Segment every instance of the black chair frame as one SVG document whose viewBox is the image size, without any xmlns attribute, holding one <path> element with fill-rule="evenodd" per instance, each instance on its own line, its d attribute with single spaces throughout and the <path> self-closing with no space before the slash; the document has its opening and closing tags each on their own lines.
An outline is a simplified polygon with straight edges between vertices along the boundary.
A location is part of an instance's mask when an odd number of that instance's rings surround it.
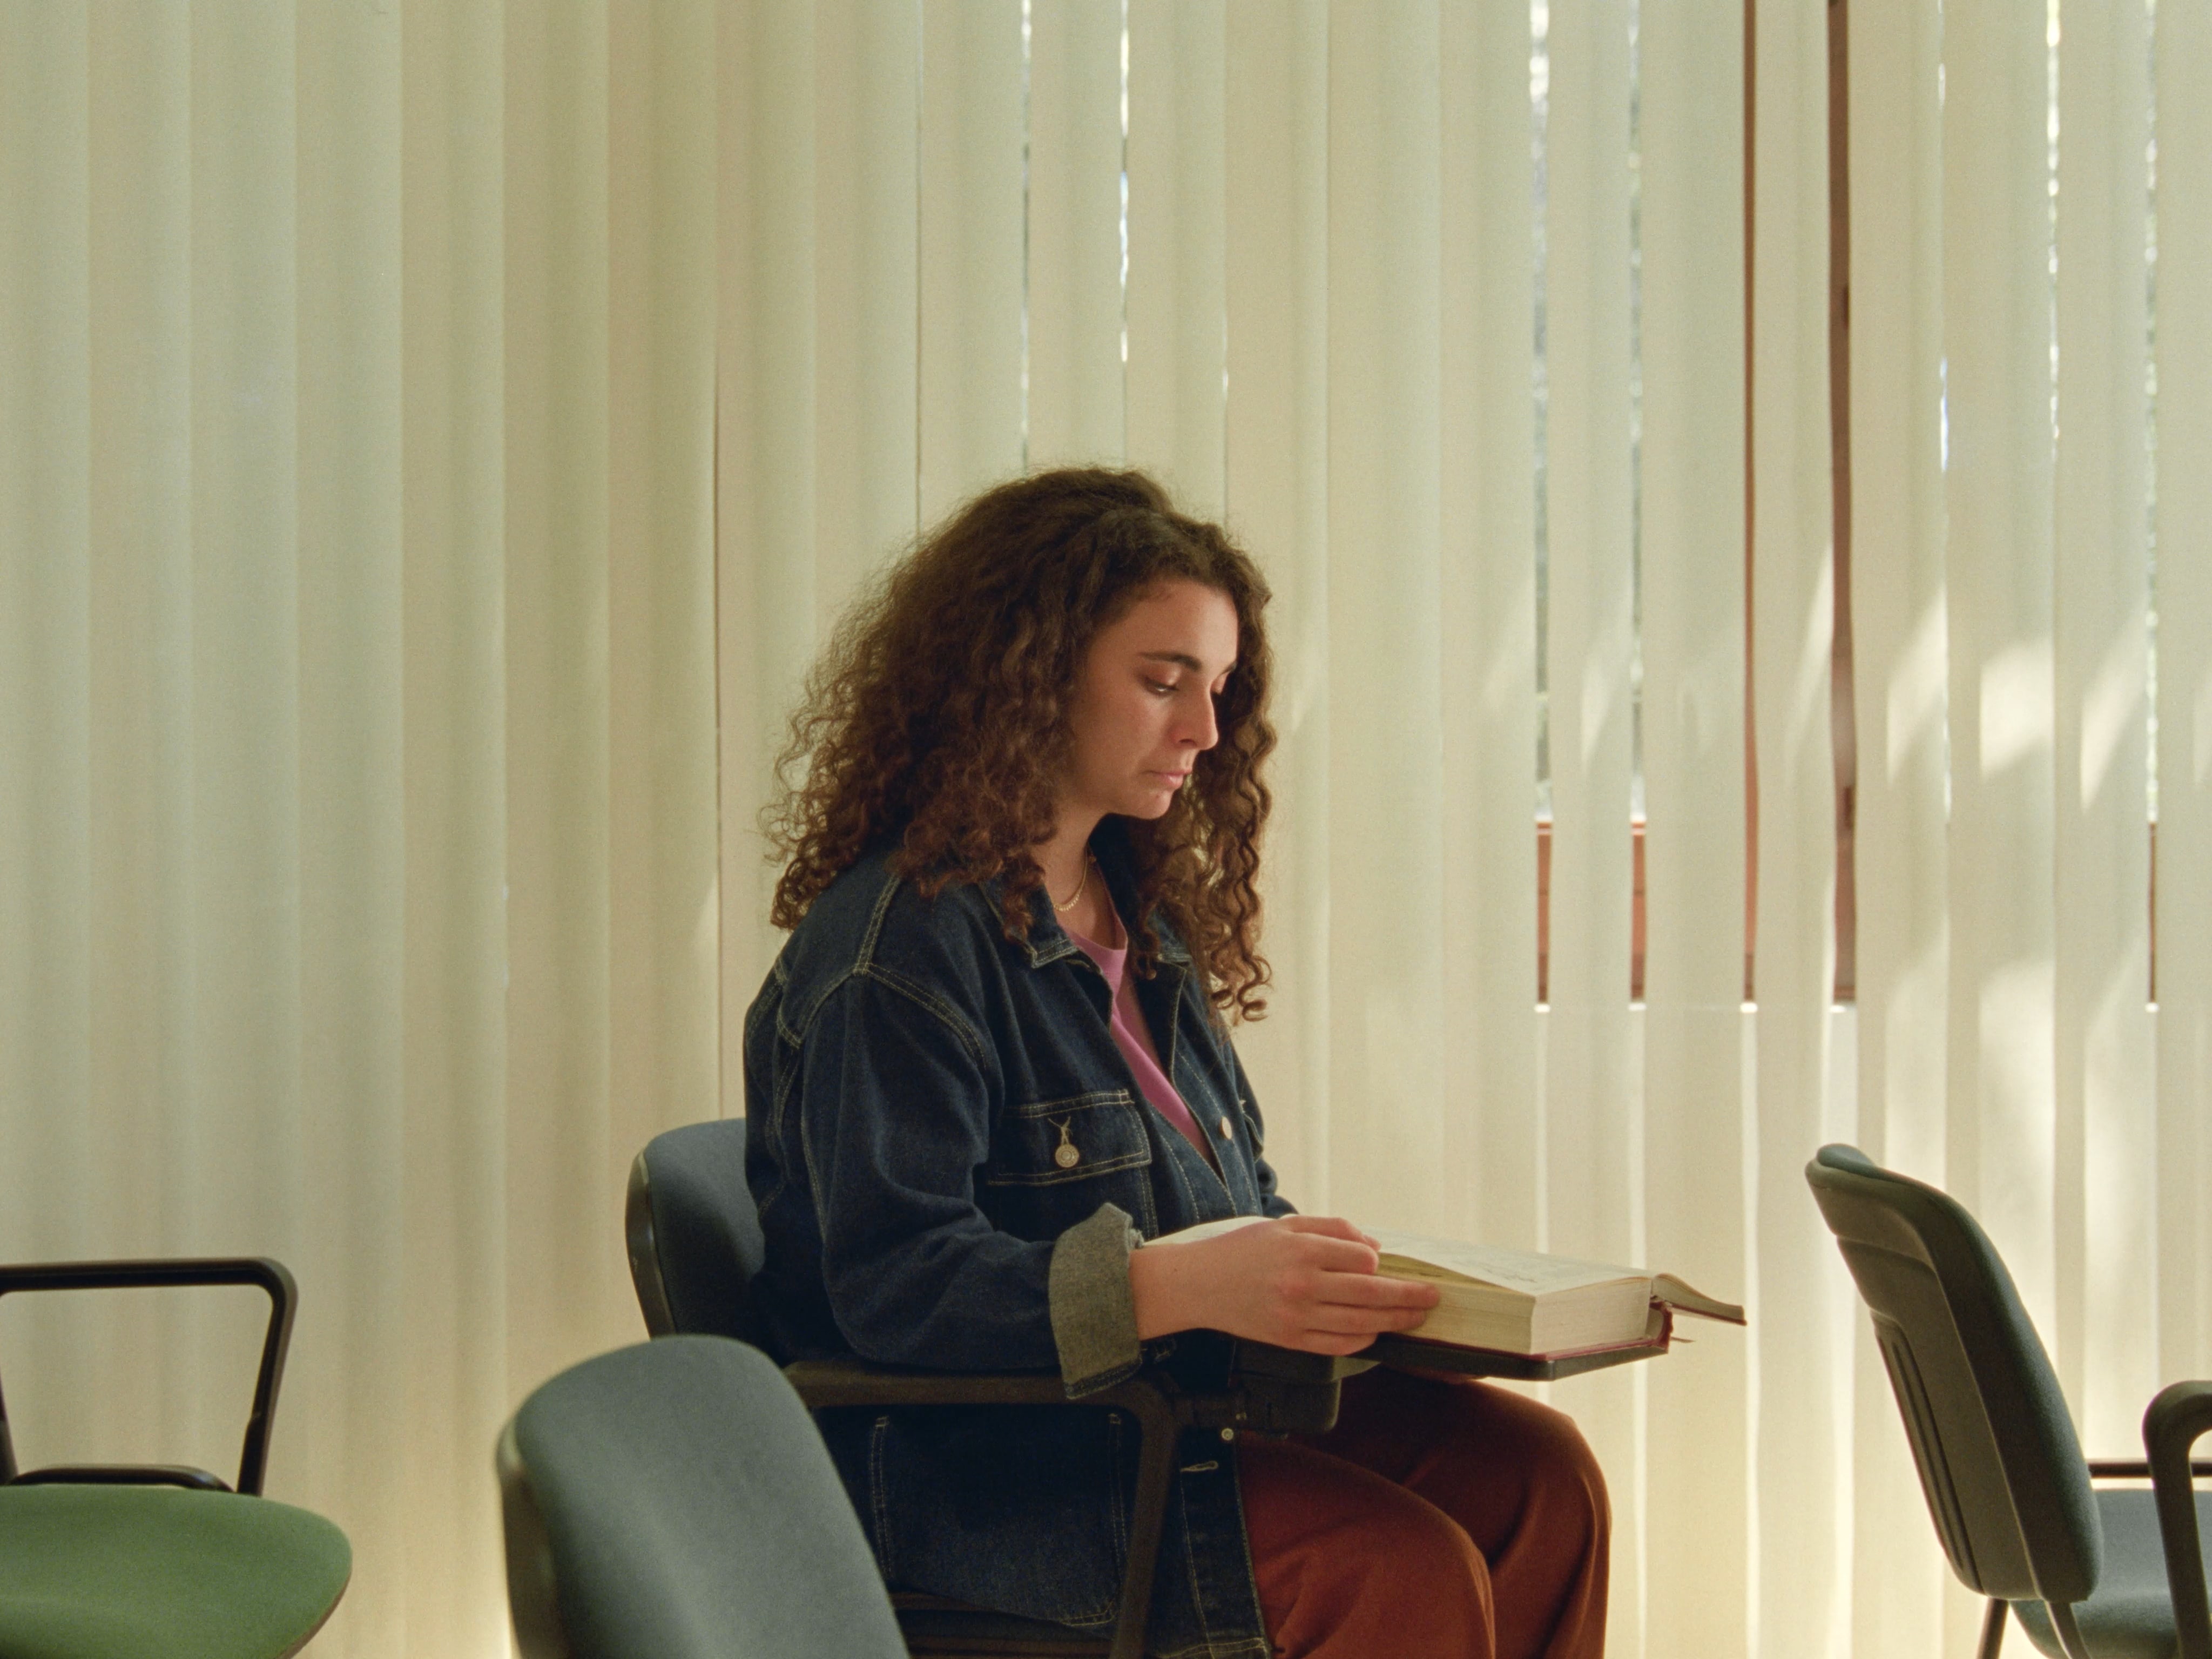
<svg viewBox="0 0 2212 1659">
<path fill-rule="evenodd" d="M 0 1396 L 0 1485 L 55 1484 L 162 1485 L 259 1496 L 265 1480 L 270 1433 L 296 1309 L 298 1287 L 283 1264 L 267 1258 L 207 1258 L 168 1260 L 132 1260 L 0 1267 L 0 1297 L 14 1291 L 252 1285 L 266 1292 L 270 1306 L 234 1487 L 204 1468 L 167 1465 L 58 1465 L 27 1471 L 19 1469 L 5 1413 L 4 1396 Z"/>
<path fill-rule="evenodd" d="M 2155 1395 L 2146 1411 L 2142 1429 L 2148 1455 L 2145 1465 L 2125 1464 L 2129 1474 L 2146 1472 L 2152 1481 L 2173 1607 L 2180 1659 L 2212 1659 L 2212 1612 L 2208 1607 L 2192 1477 L 2212 1474 L 2212 1462 L 2192 1462 L 2189 1455 L 2197 1440 L 2212 1428 L 2212 1381 L 2185 1381 L 2171 1384 Z M 2092 1462 L 2092 1476 L 2118 1466 Z"/>
</svg>

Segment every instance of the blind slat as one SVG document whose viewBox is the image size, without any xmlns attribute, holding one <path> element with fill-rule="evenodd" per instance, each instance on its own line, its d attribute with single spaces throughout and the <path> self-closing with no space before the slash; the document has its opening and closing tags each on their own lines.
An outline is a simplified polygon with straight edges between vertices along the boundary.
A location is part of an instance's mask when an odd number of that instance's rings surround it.
<svg viewBox="0 0 2212 1659">
<path fill-rule="evenodd" d="M 1125 423 L 1122 348 L 1122 30 L 1119 9 L 1072 0 L 1036 0 L 1032 8 L 1029 92 L 1028 313 L 1030 376 L 1028 459 L 1033 469 L 1067 463 L 1117 462 L 1123 453 Z"/>
<path fill-rule="evenodd" d="M 2061 46 L 2057 257 L 2058 439 L 2055 477 L 2055 905 L 2058 1319 L 2055 1346 L 2080 1353 L 2081 1428 L 2093 1453 L 2132 1455 L 2144 1404 L 2163 1381 L 2155 1351 L 2155 1133 L 2148 987 L 2148 848 L 2145 827 L 2148 484 L 2145 243 L 2149 85 L 2145 15 L 2140 8 L 2089 9 L 2069 19 Z"/>
<path fill-rule="evenodd" d="M 713 483 L 714 15 L 685 0 L 617 0 L 608 13 L 608 540 L 607 544 L 610 1050 L 609 1149 L 598 1190 L 619 1195 L 637 1148 L 653 1133 L 699 1116 L 717 1091 Z"/>
<path fill-rule="evenodd" d="M 1962 0 L 1945 9 L 1942 223 L 1949 461 L 1946 482 L 1949 664 L 1950 836 L 1975 852 L 1951 869 L 1948 1187 L 1989 1229 L 2040 1329 L 2056 1331 L 2054 1028 L 2051 459 L 2046 76 L 2042 6 L 2021 0 Z M 2070 1396 L 2078 1399 L 2079 1354 L 2062 1348 L 2053 1354 Z"/>
<path fill-rule="evenodd" d="M 0 16 L 0 222 L 21 228 L 0 239 L 0 700 L 9 711 L 0 752 L 0 933 L 16 947 L 0 953 L 0 1210 L 15 1218 L 22 1237 L 53 1255 L 80 1255 L 94 1234 L 79 1176 L 99 1155 L 88 1098 L 98 1077 L 92 973 L 110 964 L 92 930 L 90 901 L 103 864 L 89 845 L 92 818 L 108 781 L 88 763 L 98 717 L 93 697 L 109 678 L 92 645 L 94 606 L 107 597 L 90 580 L 88 551 L 94 531 L 83 483 L 89 469 L 88 167 L 88 27 L 82 7 L 17 8 Z M 51 1297 L 20 1297 L 9 1316 L 9 1398 L 16 1454 L 31 1468 L 72 1443 L 71 1402 L 97 1387 L 101 1357 L 82 1338 L 89 1322 Z"/>
<path fill-rule="evenodd" d="M 1856 829 L 1862 1137 L 1869 1153 L 1924 1180 L 1945 1179 L 1948 843 L 1945 835 L 1948 647 L 1944 552 L 1941 120 L 1937 93 L 1938 36 L 1931 17 L 1912 0 L 1859 0 L 1850 48 L 1853 541 L 1867 562 L 1879 557 L 1889 580 L 1852 582 L 1860 765 Z"/>
<path fill-rule="evenodd" d="M 743 1016 L 783 939 L 768 922 L 775 877 L 756 827 L 788 711 L 827 621 L 810 551 L 817 546 L 815 11 L 806 0 L 752 0 L 725 9 L 716 38 L 719 76 L 716 609 L 720 787 L 721 1100 L 726 1111 L 743 1101 Z"/>
<path fill-rule="evenodd" d="M 2212 941 L 2201 921 L 2212 908 L 2212 112 L 2199 94 L 2212 72 L 2212 18 L 2201 8 L 2167 6 L 2160 10 L 2156 29 L 2157 170 L 2158 714 L 2159 794 L 2157 889 L 2160 1370 L 2168 1377 L 2205 1375 L 2212 1357 L 2212 1224 L 2202 1196 L 2212 1151 Z"/>
<path fill-rule="evenodd" d="M 1627 41 L 1625 7 L 1613 3 L 1563 9 L 1551 22 L 1545 279 L 1548 609 L 1547 717 L 1553 824 L 1550 927 L 1551 1015 L 1547 1049 L 1547 1249 L 1603 1257 L 1632 1247 L 1629 1195 L 1634 1129 L 1628 1001 L 1632 879 L 1629 824 L 1632 749 L 1630 657 L 1632 641 L 1628 295 Z"/>
<path fill-rule="evenodd" d="M 1936 12 L 1911 0 L 1856 0 L 1850 21 L 1851 410 L 1854 635 L 1858 791 L 1855 829 L 1859 1066 L 1857 1145 L 1887 1164 L 1940 1185 L 1947 1176 L 1949 842 L 1947 836 L 1948 663 L 1942 462 L 1942 131 L 1938 77 L 1942 37 Z M 1925 1547 L 1926 1508 L 1870 1327 L 1857 1316 L 1853 1344 L 1852 1650 L 1863 1659 L 1899 1653 L 1921 1659 L 1972 1646 L 1973 1625 L 1960 1626 L 1942 1559 Z M 1887 579 L 1866 576 L 1878 560 Z"/>
<path fill-rule="evenodd" d="M 1331 662 L 1360 662 L 1360 672 L 1330 675 L 1331 726 L 1359 734 L 1357 744 L 1333 744 L 1328 785 L 1331 906 L 1333 1198 L 1352 1213 L 1390 1213 L 1417 1230 L 1445 1230 L 1456 1206 L 1448 1186 L 1444 1115 L 1423 1104 L 1441 1098 L 1442 927 L 1435 896 L 1442 879 L 1438 601 L 1438 94 L 1436 6 L 1410 3 L 1378 15 L 1334 14 L 1331 27 L 1328 286 L 1329 628 Z"/>
<path fill-rule="evenodd" d="M 506 46 L 506 602 L 508 951 L 507 1079 L 510 1098 L 534 1103 L 528 1121 L 507 1120 L 510 1260 L 532 1268 L 509 1276 L 509 1383 L 521 1387 L 556 1370 L 627 1313 L 622 1264 L 562 1210 L 580 1194 L 616 1201 L 604 1178 L 617 1158 L 607 1116 L 610 1083 L 609 428 L 608 17 L 603 3 L 540 13 L 509 12 Z"/>
<path fill-rule="evenodd" d="M 1644 1256 L 1699 1283 L 1746 1283 L 1743 963 L 1745 640 L 1741 12 L 1711 4 L 1644 13 L 1639 38 L 1642 449 L 1639 467 L 1646 877 Z M 1645 1536 L 1647 1617 L 1654 1645 L 1717 1656 L 1747 1651 L 1750 1518 L 1746 1512 L 1749 1344 L 1698 1344 L 1649 1378 L 1649 1513 L 1704 1517 L 1697 1530 L 1655 1523 Z"/>
<path fill-rule="evenodd" d="M 196 1220 L 216 1229 L 279 1215 L 295 1165 L 297 1123 L 280 1115 L 299 1068 L 298 538 L 294 32 L 289 8 L 273 5 L 194 14 L 192 40 L 192 292 L 193 795 L 191 1091 L 196 1104 L 269 1112 L 273 1133 L 249 1133 L 241 1119 L 208 1111 L 184 1150 Z"/>
<path fill-rule="evenodd" d="M 96 1236 L 118 1254 L 152 1255 L 179 1246 L 185 1218 L 171 1196 L 177 1173 L 164 1155 L 188 1119 L 190 934 L 185 873 L 190 867 L 191 704 L 189 641 L 191 614 L 191 118 L 189 16 L 179 9 L 88 8 L 88 315 L 100 319 L 88 340 L 88 592 L 92 719 L 88 727 L 90 939 L 88 1029 L 102 1036 L 91 1048 L 86 1131 L 104 1152 L 72 1207 L 84 1223 L 116 1217 Z M 87 1395 L 99 1444 L 178 1458 L 178 1438 L 164 1433 L 185 1393 L 110 1324 L 97 1354 L 106 1386 Z M 73 84 L 74 76 L 13 51 L 5 58 L 52 88 Z"/>
<path fill-rule="evenodd" d="M 1267 1120 L 1268 1158 L 1304 1209 L 1333 1213 L 1329 1103 L 1328 867 L 1328 9 L 1325 0 L 1229 0 L 1225 125 L 1224 300 L 1231 393 L 1225 412 L 1227 513 L 1231 527 L 1262 565 L 1273 592 L 1267 619 L 1277 668 L 1273 715 L 1280 745 L 1273 763 L 1275 803 L 1266 872 L 1267 951 L 1275 972 L 1268 1018 L 1239 1029 L 1237 1042 Z"/>
<path fill-rule="evenodd" d="M 1224 499 L 1224 247 L 1225 18 L 1223 0 L 1130 0 L 1128 10 L 1129 82 L 1127 442 L 1132 464 L 1156 470 L 1187 510 L 1209 517 L 1221 513 Z"/>
<path fill-rule="evenodd" d="M 412 1386 L 391 1405 L 404 1422 L 396 1494 L 373 1486 L 347 1525 L 362 1564 L 343 1613 L 348 1652 L 398 1651 L 410 1629 L 449 1632 L 455 1650 L 488 1648 L 506 1636 L 495 1492 L 450 1476 L 507 1404 L 507 934 L 506 428 L 504 32 L 498 15 L 413 0 L 401 15 L 400 357 L 404 525 L 405 1115 L 400 1196 L 404 1370 Z M 380 1555 L 384 1583 L 370 1583 Z"/>
<path fill-rule="evenodd" d="M 304 1218 L 281 1251 L 302 1283 L 316 1285 L 318 1317 L 301 1325 L 287 1372 L 294 1399 L 275 1449 L 271 1481 L 377 1542 L 377 1559 L 333 1644 L 392 1639 L 402 1607 L 395 1522 L 405 1511 L 403 1466 L 370 1455 L 371 1478 L 349 1480 L 360 1450 L 405 1438 L 404 1230 L 392 1224 L 403 1183 L 406 842 L 404 782 L 401 284 L 395 281 L 401 197 L 399 17 L 364 10 L 307 9 L 297 13 L 298 326 L 300 976 L 301 1070 L 294 1087 L 314 1109 L 301 1115 L 300 1165 L 289 1182 Z"/>
<path fill-rule="evenodd" d="M 1632 574 L 1629 295 L 1629 40 L 1626 5 L 1610 0 L 1550 13 L 1545 237 L 1546 467 L 1548 600 L 1547 685 L 1553 825 L 1545 1071 L 1543 1245 L 1596 1261 L 1640 1259 L 1642 1211 L 1642 1029 L 1628 1006 L 1632 888 L 1631 841 Z M 1605 1466 L 1616 1512 L 1640 1513 L 1644 1443 L 1640 1379 L 1614 1374 L 1585 1379 L 1563 1395 Z M 1629 1659 L 1646 1651 L 1638 1554 L 1626 1548 L 1614 1558 L 1607 1649 Z"/>
<path fill-rule="evenodd" d="M 969 495 L 1021 470 L 1024 459 L 1024 104 L 1020 0 L 922 0 L 920 153 L 920 362 L 918 394 L 921 523 L 928 526 Z"/>
<path fill-rule="evenodd" d="M 1535 681 L 1534 425 L 1534 228 L 1529 179 L 1528 13 L 1516 0 L 1487 0 L 1475 7 L 1444 7 L 1441 19 L 1440 581 L 1443 772 L 1444 1098 L 1459 1103 L 1462 1143 L 1454 1149 L 1462 1234 L 1532 1247 L 1538 1231 L 1540 1079 L 1537 1064 L 1534 788 Z"/>
<path fill-rule="evenodd" d="M 1752 1587 L 1758 1650 L 1778 1655 L 1847 1652 L 1851 1618 L 1852 1365 L 1854 1332 L 1864 1317 L 1828 1237 L 1811 1219 L 1802 1169 L 1814 1146 L 1854 1133 L 1849 1087 L 1830 1098 L 1836 841 L 1830 656 L 1834 622 L 1830 431 L 1827 19 L 1814 9 L 1761 12 L 1756 27 L 1753 238 L 1753 672 L 1757 769 L 1755 1164 L 1747 1298 L 1760 1310 L 1747 1347 L 1758 1382 L 1753 1435 L 1758 1576 Z"/>
<path fill-rule="evenodd" d="M 814 9 L 813 210 L 815 501 L 816 630 L 825 637 L 866 574 L 916 530 L 917 234 L 918 56 L 921 46 L 915 9 L 838 0 Z"/>
<path fill-rule="evenodd" d="M 0 828 L 0 924 L 11 937 L 40 940 L 37 954 L 0 957 L 0 1093 L 7 1200 L 35 1218 L 38 1235 L 66 1249 L 80 1232 L 52 1172 L 86 1163 L 92 1148 L 83 1109 L 90 1083 L 88 908 L 90 780 L 87 763 L 94 665 L 88 650 L 89 507 L 81 483 L 89 468 L 88 197 L 88 21 L 79 9 L 15 9 L 0 20 L 0 214 L 23 229 L 0 241 L 0 695 L 16 714 L 0 739 L 0 795 L 14 804 Z"/>
</svg>

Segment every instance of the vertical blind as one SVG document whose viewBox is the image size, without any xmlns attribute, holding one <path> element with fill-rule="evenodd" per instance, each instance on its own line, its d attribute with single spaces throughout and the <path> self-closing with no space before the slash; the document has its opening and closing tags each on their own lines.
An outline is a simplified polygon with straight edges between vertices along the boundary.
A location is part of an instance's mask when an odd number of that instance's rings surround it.
<svg viewBox="0 0 2212 1659">
<path fill-rule="evenodd" d="M 2012 1267 L 2093 1454 L 2130 1455 L 2142 1407 L 2160 1382 L 2202 1374 L 2209 1362 L 2201 1203 L 2208 1049 L 2202 957 L 2212 735 L 2204 577 L 2212 434 L 2203 387 L 2212 360 L 2212 176 L 2194 87 L 2212 65 L 2212 41 L 2196 8 L 1949 0 L 1941 8 L 1861 0 L 1852 19 L 1852 343 L 1857 750 L 1859 1140 L 1872 1153 L 1948 1187 L 1978 1211 Z M 1902 1448 L 1883 1422 L 1880 1364 L 1863 1334 L 1855 1363 L 1855 1626 L 1862 1654 L 1967 1651 L 1975 1610 L 1914 1547 L 1919 1519 Z"/>
<path fill-rule="evenodd" d="M 0 762 L 0 1257 L 269 1253 L 298 1274 L 302 1307 L 275 1438 L 270 1492 L 331 1515 L 355 1542 L 354 1582 L 318 1653 L 495 1655 L 507 1644 L 489 1437 L 520 1395 L 562 1364 L 639 1334 L 619 1246 L 622 1174 L 647 1133 L 718 1107 L 713 513 L 716 17 L 698 7 L 100 3 L 0 6 L 0 679 L 9 714 Z M 254 1309 L 138 1292 L 9 1299 L 0 1318 L 11 1419 L 27 1462 L 118 1455 L 232 1469 L 251 1383 Z"/>
<path fill-rule="evenodd" d="M 2154 1383 L 2212 1365 L 2197 1204 L 2212 1013 L 2198 915 L 2211 891 L 2212 377 L 2211 33 L 2197 12 L 1988 0 L 1850 4 L 1852 627 L 1856 643 L 1857 1017 L 1835 1009 L 1826 23 L 1817 8 L 1628 0 L 617 0 L 500 9 L 129 2 L 0 7 L 0 1257 L 270 1252 L 296 1269 L 305 1297 L 271 1490 L 337 1518 L 356 1545 L 355 1583 L 317 1653 L 491 1655 L 506 1644 L 489 1444 L 504 1412 L 554 1369 L 638 1334 L 619 1243 L 622 1171 L 654 1129 L 742 1108 L 738 1022 L 775 950 L 757 816 L 805 669 L 860 583 L 969 493 L 1025 469 L 1079 460 L 1143 465 L 1245 540 L 1274 585 L 1281 748 L 1268 881 L 1273 1012 L 1240 1033 L 1287 1189 L 1305 1208 L 1668 1267 L 1753 1311 L 1656 1364 L 1554 1387 L 1604 1457 L 1617 1511 L 1612 1651 L 1626 1656 L 1964 1652 L 1974 1613 L 1945 1583 L 1879 1364 L 1799 1171 L 1833 1137 L 1950 1186 L 1986 1218 L 2051 1346 L 2094 1450 L 2122 1451 Z M 0 1305 L 11 1413 L 25 1456 L 232 1457 L 252 1310 L 119 1294 Z M 1644 994 L 1632 1002 L 1632 812 L 1645 823 Z M 1546 1003 L 1536 1003 L 1538 814 L 1551 836 Z M 2152 777 L 2156 777 L 2158 1004 L 2150 995 Z"/>
</svg>

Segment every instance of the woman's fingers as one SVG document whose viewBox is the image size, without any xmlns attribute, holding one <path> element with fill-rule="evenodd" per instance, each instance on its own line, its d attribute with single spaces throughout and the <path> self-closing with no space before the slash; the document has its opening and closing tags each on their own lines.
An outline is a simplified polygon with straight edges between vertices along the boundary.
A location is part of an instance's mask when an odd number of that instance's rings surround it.
<svg viewBox="0 0 2212 1659">
<path fill-rule="evenodd" d="M 1378 1260 L 1373 1249 L 1359 1242 L 1338 1237 L 1306 1234 L 1297 1237 L 1291 1249 L 1294 1261 L 1316 1270 L 1327 1273 L 1374 1277 Z"/>
<path fill-rule="evenodd" d="M 1324 1303 L 1307 1310 L 1306 1317 L 1310 1328 L 1343 1333 L 1397 1331 L 1416 1328 L 1425 1322 L 1431 1310 L 1425 1308 L 1379 1308 Z"/>
<path fill-rule="evenodd" d="M 1309 1234 L 1331 1236 L 1371 1245 L 1373 1241 L 1352 1222 L 1342 1218 L 1301 1215 L 1283 1218 L 1280 1223 L 1285 1231 Z"/>
<path fill-rule="evenodd" d="M 1388 1322 L 1378 1322 L 1371 1311 L 1361 1317 L 1327 1322 L 1309 1322 L 1278 1327 L 1273 1333 L 1256 1333 L 1258 1339 L 1279 1346 L 1317 1352 L 1349 1353 L 1364 1348 L 1380 1334 L 1418 1330 L 1419 1316 L 1404 1315 L 1402 1311 L 1391 1315 Z"/>
<path fill-rule="evenodd" d="M 1363 1244 L 1371 1250 L 1379 1249 L 1379 1240 L 1345 1218 L 1300 1216 L 1284 1218 L 1284 1225 L 1292 1231 L 1334 1237 Z"/>
<path fill-rule="evenodd" d="M 1338 1273 L 1323 1274 L 1316 1289 L 1317 1300 L 1332 1304 L 1380 1308 L 1403 1308 L 1425 1311 L 1435 1306 L 1440 1298 L 1439 1288 L 1433 1285 L 1376 1275 Z"/>
<path fill-rule="evenodd" d="M 1237 1230 L 1193 1245 L 1140 1253 L 1145 1259 L 1132 1264 L 1133 1297 L 1139 1302 L 1140 1334 L 1200 1325 L 1309 1351 L 1343 1354 L 1363 1349 L 1377 1333 L 1416 1328 L 1438 1298 L 1435 1285 L 1378 1275 L 1376 1250 L 1366 1234 L 1341 1218 L 1294 1217 Z M 1163 1297 L 1170 1311 L 1152 1316 Z"/>
</svg>

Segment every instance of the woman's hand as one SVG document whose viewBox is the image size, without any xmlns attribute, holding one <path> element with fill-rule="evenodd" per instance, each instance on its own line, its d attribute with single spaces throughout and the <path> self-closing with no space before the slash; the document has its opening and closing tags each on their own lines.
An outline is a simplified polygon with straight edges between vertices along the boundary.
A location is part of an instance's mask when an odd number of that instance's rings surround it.
<svg viewBox="0 0 2212 1659">
<path fill-rule="evenodd" d="M 1416 1328 L 1439 1298 L 1435 1285 L 1380 1277 L 1374 1241 L 1345 1218 L 1294 1216 L 1249 1225 L 1198 1243 L 1149 1244 L 1132 1254 L 1129 1273 L 1139 1338 L 1148 1340 L 1186 1329 L 1205 1328 L 1293 1349 L 1333 1355 L 1356 1353 L 1381 1333 Z"/>
</svg>

